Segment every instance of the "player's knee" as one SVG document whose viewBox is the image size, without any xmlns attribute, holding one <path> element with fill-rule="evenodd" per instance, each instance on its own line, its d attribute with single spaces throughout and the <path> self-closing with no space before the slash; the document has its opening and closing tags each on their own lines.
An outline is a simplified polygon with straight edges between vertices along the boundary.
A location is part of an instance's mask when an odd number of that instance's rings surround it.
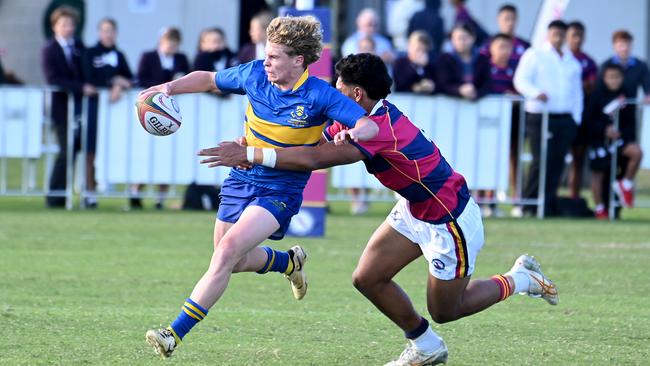
<svg viewBox="0 0 650 366">
<path fill-rule="evenodd" d="M 460 318 L 459 313 L 456 309 L 442 309 L 429 305 L 428 308 L 429 313 L 432 319 L 436 323 L 441 324 L 449 322 L 454 321 Z"/>
<path fill-rule="evenodd" d="M 214 255 L 216 260 L 222 265 L 226 265 L 234 268 L 234 267 L 240 260 L 241 254 L 239 248 L 239 243 L 233 238 L 222 238 L 216 246 Z"/>
<path fill-rule="evenodd" d="M 354 287 L 358 290 L 362 292 L 372 286 L 372 278 L 366 272 L 356 269 L 358 270 L 355 270 L 352 276 L 352 282 Z"/>
</svg>

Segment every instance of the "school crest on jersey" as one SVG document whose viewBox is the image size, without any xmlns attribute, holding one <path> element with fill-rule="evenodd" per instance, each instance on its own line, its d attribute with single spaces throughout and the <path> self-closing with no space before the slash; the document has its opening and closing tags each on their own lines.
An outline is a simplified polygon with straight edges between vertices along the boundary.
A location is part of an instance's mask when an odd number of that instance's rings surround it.
<svg viewBox="0 0 650 366">
<path fill-rule="evenodd" d="M 295 110 L 290 113 L 290 114 L 292 118 L 288 121 L 295 127 L 305 127 L 308 123 L 307 119 L 309 118 L 308 114 L 305 111 L 305 110 L 304 106 L 296 106 Z"/>
</svg>

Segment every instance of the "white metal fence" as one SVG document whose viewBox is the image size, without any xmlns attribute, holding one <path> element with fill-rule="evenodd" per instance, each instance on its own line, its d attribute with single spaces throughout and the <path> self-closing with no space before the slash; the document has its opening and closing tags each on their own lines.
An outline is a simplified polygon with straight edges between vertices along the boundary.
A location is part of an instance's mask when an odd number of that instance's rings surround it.
<svg viewBox="0 0 650 366">
<path fill-rule="evenodd" d="M 200 165 L 196 152 L 201 148 L 213 146 L 221 141 L 234 139 L 243 133 L 243 119 L 246 103 L 245 97 L 234 95 L 226 97 L 196 94 L 176 96 L 183 114 L 183 124 L 178 133 L 164 137 L 155 137 L 146 133 L 138 123 L 133 106 L 138 90 L 131 90 L 115 103 L 109 102 L 108 92 L 100 91 L 96 159 L 97 197 L 128 197 L 130 183 L 185 185 L 193 182 L 212 185 L 221 183 L 227 176 L 227 168 L 210 169 Z M 509 185 L 509 155 L 512 105 L 522 100 L 505 96 L 485 98 L 475 103 L 444 97 L 417 96 L 409 94 L 394 94 L 388 98 L 433 140 L 453 167 L 466 177 L 470 188 L 501 192 L 487 202 L 538 205 L 538 217 L 543 217 L 546 159 L 541 158 L 539 196 L 535 199 L 523 200 L 521 192 L 523 179 L 525 119 L 522 107 L 518 140 L 520 154 L 516 193 Z M 0 87 L 0 195 L 58 195 L 66 197 L 66 207 L 73 208 L 74 186 L 73 138 L 75 123 L 68 123 L 68 184 L 63 192 L 49 192 L 47 186 L 53 159 L 58 150 L 49 128 L 49 104 L 53 88 Z M 376 193 L 370 199 L 392 199 L 391 195 L 359 164 L 333 168 L 331 184 L 334 190 L 328 197 L 333 200 L 350 199 L 344 192 L 346 188 L 372 188 Z M 78 159 L 78 177 L 85 176 L 86 118 L 81 118 L 82 150 Z M 541 156 L 546 156 L 548 132 L 548 114 L 543 117 Z M 645 151 L 650 151 L 650 128 L 640 128 L 639 139 Z M 84 179 L 78 179 L 77 188 L 82 205 L 87 192 Z M 650 113 L 642 113 L 647 107 L 639 107 L 641 126 L 650 126 Z M 69 97 L 69 120 L 74 121 L 72 101 Z M 642 169 L 650 169 L 650 158 L 642 161 Z M 637 202 L 637 206 L 650 208 L 650 202 Z M 10 169 L 23 171 L 19 178 L 15 173 L 10 174 Z M 83 110 L 87 108 L 87 100 L 83 100 Z M 39 171 L 42 176 L 38 185 Z"/>
</svg>

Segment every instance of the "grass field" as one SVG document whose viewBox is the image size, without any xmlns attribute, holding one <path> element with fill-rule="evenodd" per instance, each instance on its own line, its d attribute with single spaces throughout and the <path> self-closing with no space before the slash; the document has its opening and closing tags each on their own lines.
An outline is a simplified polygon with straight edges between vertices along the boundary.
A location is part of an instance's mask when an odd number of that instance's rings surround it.
<svg viewBox="0 0 650 366">
<path fill-rule="evenodd" d="M 344 205 L 336 205 L 328 220 L 328 233 L 325 239 L 289 239 L 272 245 L 281 249 L 300 241 L 310 253 L 311 261 L 307 268 L 310 281 L 310 291 L 302 302 L 293 301 L 288 283 L 279 275 L 236 274 L 224 297 L 186 339 L 170 361 L 159 360 L 143 339 L 146 329 L 167 324 L 177 315 L 182 303 L 205 268 L 211 255 L 213 214 L 178 212 L 122 212 L 117 201 L 104 201 L 99 211 L 79 212 L 50 211 L 42 209 L 42 199 L 0 198 L 0 321 L 3 339 L 0 343 L 0 364 L 7 365 L 194 365 L 380 365 L 401 353 L 405 342 L 400 332 L 351 286 L 350 276 L 367 239 L 390 207 L 384 204 L 374 206 L 370 216 L 349 217 Z M 650 210 L 635 210 L 616 223 L 587 220 L 486 220 L 487 242 L 477 261 L 476 278 L 506 271 L 519 254 L 527 252 L 538 256 L 547 274 L 559 285 L 561 301 L 555 308 L 542 301 L 516 296 L 477 315 L 435 327 L 450 346 L 450 365 L 637 365 L 648 364 L 650 336 Z M 423 259 L 409 266 L 397 279 L 425 315 L 426 264 Z"/>
</svg>

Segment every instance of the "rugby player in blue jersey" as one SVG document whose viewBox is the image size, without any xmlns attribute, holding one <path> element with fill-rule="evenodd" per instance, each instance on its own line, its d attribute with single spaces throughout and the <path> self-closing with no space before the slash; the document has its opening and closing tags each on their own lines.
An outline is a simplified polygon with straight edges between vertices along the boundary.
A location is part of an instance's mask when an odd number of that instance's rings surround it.
<svg viewBox="0 0 650 366">
<path fill-rule="evenodd" d="M 249 102 L 245 117 L 245 132 L 248 145 L 260 148 L 258 158 L 270 163 L 276 159 L 276 148 L 318 145 L 326 122 L 332 118 L 348 127 L 333 137 L 337 143 L 347 140 L 366 141 L 375 137 L 379 127 L 366 116 L 362 107 L 321 80 L 309 75 L 307 67 L 319 59 L 322 48 L 322 34 L 320 23 L 312 16 L 301 17 L 279 17 L 274 19 L 267 29 L 266 58 L 237 66 L 217 73 L 197 71 L 177 80 L 149 88 L 141 93 L 141 97 L 153 92 L 162 92 L 169 95 L 199 92 L 223 92 L 247 95 Z M 232 169 L 221 190 L 221 200 L 215 224 L 213 241 L 214 250 L 209 267 L 183 305 L 180 313 L 168 328 L 151 330 L 146 333 L 146 339 L 162 357 L 169 357 L 189 331 L 207 315 L 208 311 L 224 293 L 232 273 L 243 272 L 281 272 L 290 280 L 294 295 L 298 299 L 304 297 L 307 287 L 303 266 L 307 257 L 302 247 L 296 246 L 285 252 L 258 246 L 267 238 L 278 240 L 284 236 L 292 216 L 297 213 L 302 201 L 302 191 L 311 173 L 276 169 L 256 164 L 250 169 Z"/>
</svg>

